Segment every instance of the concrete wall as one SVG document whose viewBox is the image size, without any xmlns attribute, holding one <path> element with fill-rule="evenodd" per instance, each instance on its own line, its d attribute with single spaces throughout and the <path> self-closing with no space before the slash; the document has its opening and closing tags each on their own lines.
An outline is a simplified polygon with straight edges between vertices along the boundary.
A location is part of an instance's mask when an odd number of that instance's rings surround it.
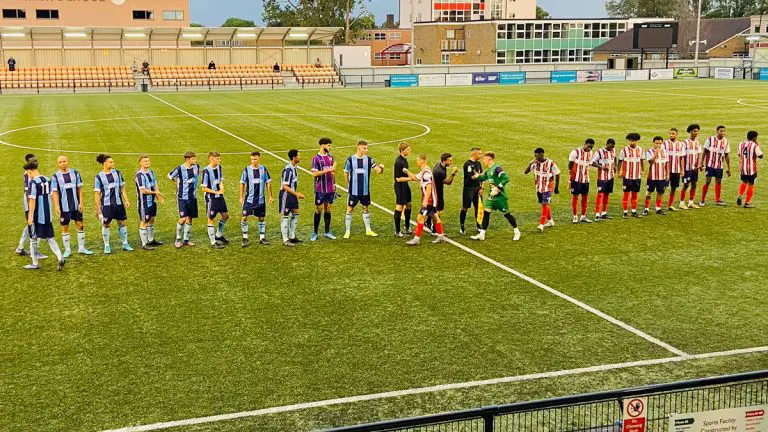
<svg viewBox="0 0 768 432">
<path fill-rule="evenodd" d="M 416 58 L 421 60 L 422 65 L 441 65 L 442 58 L 441 41 L 447 39 L 446 35 L 449 30 L 453 31 L 460 40 L 462 33 L 465 46 L 465 51 L 454 51 L 450 53 L 450 64 L 492 64 L 496 62 L 496 24 L 490 23 L 476 23 L 472 25 L 466 25 L 459 23 L 446 23 L 416 26 L 415 33 Z"/>
<path fill-rule="evenodd" d="M 26 19 L 3 19 L 0 14 L 0 26 L 72 26 L 87 27 L 96 25 L 103 27 L 188 27 L 190 23 L 189 10 L 189 0 L 124 0 L 121 5 L 119 0 L 84 1 L 60 0 L 1 0 L 0 4 L 3 9 L 22 9 L 26 11 Z M 36 19 L 36 9 L 59 10 L 59 19 Z M 154 12 L 154 20 L 133 20 L 133 10 L 146 10 Z M 182 11 L 184 15 L 184 20 L 163 20 L 163 11 Z"/>
<path fill-rule="evenodd" d="M 334 59 L 337 65 L 341 65 L 346 68 L 367 68 L 371 66 L 371 54 L 370 47 L 366 46 L 336 46 L 334 49 Z"/>
</svg>

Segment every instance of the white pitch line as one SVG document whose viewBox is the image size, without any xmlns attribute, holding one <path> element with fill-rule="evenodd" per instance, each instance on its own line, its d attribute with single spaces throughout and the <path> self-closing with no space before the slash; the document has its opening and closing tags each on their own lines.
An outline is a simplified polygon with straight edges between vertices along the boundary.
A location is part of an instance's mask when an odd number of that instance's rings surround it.
<svg viewBox="0 0 768 432">
<path fill-rule="evenodd" d="M 678 356 L 686 356 L 687 354 L 671 345 L 656 338 L 593 307 L 586 304 L 520 272 L 498 262 L 474 250 L 451 239 L 447 239 L 448 243 L 509 273 L 568 302 L 648 341 Z M 150 93 L 149 96 L 209 126 L 262 152 L 270 155 L 286 163 L 290 161 L 243 138 L 228 131 L 210 122 L 192 114 Z M 393 211 L 375 202 L 371 202 L 371 205 L 393 216 Z M 311 174 L 310 170 L 300 167 L 298 168 L 304 172 Z M 344 187 L 336 186 L 344 192 L 349 192 Z"/>
<path fill-rule="evenodd" d="M 624 369 L 690 361 L 768 352 L 768 346 L 759 347 L 674 357 L 611 364 L 564 370 L 538 373 L 482 380 L 447 384 L 339 398 L 267 408 L 255 410 L 201 417 L 113 429 L 103 432 L 145 432 L 185 426 L 195 425 L 268 415 L 366 401 L 377 400 L 452 390 L 459 390 L 485 386 L 578 375 Z"/>
</svg>

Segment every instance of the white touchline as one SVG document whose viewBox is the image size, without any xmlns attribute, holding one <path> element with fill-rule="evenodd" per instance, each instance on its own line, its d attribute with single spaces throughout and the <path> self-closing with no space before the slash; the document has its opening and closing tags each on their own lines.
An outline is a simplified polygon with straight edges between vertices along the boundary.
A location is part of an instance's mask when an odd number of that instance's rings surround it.
<svg viewBox="0 0 768 432">
<path fill-rule="evenodd" d="M 489 263 L 515 276 L 565 300 L 597 316 L 679 356 L 686 356 L 686 353 L 656 338 L 572 297 L 558 291 L 524 274 L 498 262 L 478 252 L 451 239 L 447 239 L 448 243 Z M 150 93 L 149 96 L 189 116 L 242 142 L 276 158 L 287 164 L 288 160 L 278 155 L 228 131 L 182 109 Z M 393 211 L 375 202 L 371 202 L 371 205 L 393 216 Z M 344 192 L 348 192 L 344 187 L 336 186 Z M 304 172 L 311 174 L 309 170 L 299 167 Z"/>
<path fill-rule="evenodd" d="M 714 358 L 768 352 L 768 346 L 691 355 L 619 363 L 556 371 L 538 373 L 482 380 L 447 384 L 340 398 L 281 406 L 247 411 L 156 423 L 108 430 L 103 432 L 144 432 L 164 429 L 240 419 L 337 405 L 407 396 L 453 390 L 459 390 L 477 387 L 577 375 L 623 369 Z"/>
</svg>

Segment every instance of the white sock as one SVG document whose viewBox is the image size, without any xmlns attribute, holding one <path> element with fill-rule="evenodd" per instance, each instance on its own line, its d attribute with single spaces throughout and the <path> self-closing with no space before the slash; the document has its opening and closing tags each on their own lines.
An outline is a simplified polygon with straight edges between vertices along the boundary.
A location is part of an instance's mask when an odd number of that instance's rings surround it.
<svg viewBox="0 0 768 432">
<path fill-rule="evenodd" d="M 139 228 L 139 234 L 141 241 L 142 246 L 146 246 L 148 242 L 148 232 L 146 228 Z"/>
<path fill-rule="evenodd" d="M 352 215 L 352 213 L 346 213 L 345 220 L 345 224 L 346 230 L 347 232 L 351 231 Z"/>
<path fill-rule="evenodd" d="M 126 226 L 119 226 L 118 229 L 119 235 L 123 244 L 128 244 L 128 231 Z"/>
<path fill-rule="evenodd" d="M 176 230 L 176 240 L 181 242 L 185 224 L 184 225 L 179 223 L 177 223 Z"/>
<path fill-rule="evenodd" d="M 289 239 L 289 216 L 282 216 L 281 221 L 281 231 L 284 243 L 285 241 L 286 243 Z"/>
<path fill-rule="evenodd" d="M 212 245 L 216 244 L 216 234 L 215 227 L 211 225 L 208 225 L 207 228 L 208 236 Z"/>
<path fill-rule="evenodd" d="M 37 239 L 30 239 L 30 255 L 32 260 L 32 264 L 36 266 L 39 264 L 39 258 L 38 260 L 39 250 L 39 244 Z"/>
<path fill-rule="evenodd" d="M 66 251 L 71 251 L 71 245 L 70 234 L 68 233 L 62 233 L 62 240 L 65 252 Z"/>
<path fill-rule="evenodd" d="M 221 219 L 220 219 L 218 223 L 218 228 L 216 233 L 216 237 L 224 237 L 224 229 L 227 222 L 227 220 Z"/>
<path fill-rule="evenodd" d="M 290 231 L 289 236 L 292 240 L 296 238 L 296 229 L 299 215 L 295 213 L 292 213 L 290 221 Z"/>
<path fill-rule="evenodd" d="M 362 215 L 366 231 L 371 231 L 371 217 L 369 212 L 364 212 L 363 215 Z"/>
<path fill-rule="evenodd" d="M 263 221 L 259 221 L 258 224 L 259 229 L 259 233 L 260 239 L 264 239 L 265 237 L 266 227 L 266 223 Z"/>
<path fill-rule="evenodd" d="M 247 222 L 241 222 L 241 226 L 242 238 L 244 239 L 248 239 L 249 227 Z"/>
<path fill-rule="evenodd" d="M 151 224 L 147 226 L 147 236 L 148 242 L 153 242 L 154 240 L 154 226 L 155 225 Z"/>
<path fill-rule="evenodd" d="M 25 227 L 22 232 L 22 234 L 19 242 L 18 249 L 24 249 L 25 245 L 29 237 L 29 234 L 28 227 Z"/>
<path fill-rule="evenodd" d="M 85 232 L 83 231 L 78 231 L 76 235 L 78 244 L 78 249 L 80 250 L 84 250 L 86 249 L 85 236 Z"/>
<path fill-rule="evenodd" d="M 108 227 L 102 227 L 102 235 L 105 246 L 108 246 L 110 242 L 110 228 Z"/>
<path fill-rule="evenodd" d="M 62 259 L 62 253 L 55 239 L 56 238 L 48 238 L 47 241 L 50 248 L 59 261 L 63 260 Z"/>
<path fill-rule="evenodd" d="M 184 235 L 184 241 L 189 242 L 192 228 L 192 225 L 189 223 L 185 223 L 183 229 Z"/>
</svg>

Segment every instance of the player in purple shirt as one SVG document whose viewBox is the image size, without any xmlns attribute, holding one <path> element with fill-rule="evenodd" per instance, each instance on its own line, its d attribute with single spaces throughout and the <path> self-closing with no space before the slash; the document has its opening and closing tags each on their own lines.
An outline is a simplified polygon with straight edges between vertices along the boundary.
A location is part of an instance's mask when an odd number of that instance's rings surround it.
<svg viewBox="0 0 768 432">
<path fill-rule="evenodd" d="M 310 240 L 315 242 L 318 238 L 318 231 L 322 214 L 325 224 L 325 237 L 332 240 L 337 238 L 330 232 L 332 206 L 336 197 L 335 179 L 336 163 L 330 152 L 332 141 L 330 138 L 321 138 L 319 141 L 320 149 L 319 153 L 315 155 L 312 161 L 311 173 L 315 181 L 315 201 L 314 230 Z"/>
</svg>

